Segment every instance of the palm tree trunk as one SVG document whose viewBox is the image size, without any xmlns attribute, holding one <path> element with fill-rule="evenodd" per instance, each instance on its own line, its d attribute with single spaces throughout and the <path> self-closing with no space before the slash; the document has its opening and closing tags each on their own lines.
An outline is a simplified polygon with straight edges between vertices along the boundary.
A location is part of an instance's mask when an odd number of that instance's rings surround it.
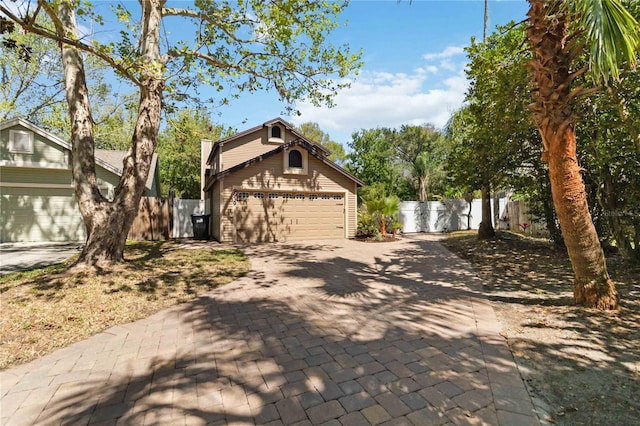
<svg viewBox="0 0 640 426">
<path fill-rule="evenodd" d="M 427 201 L 426 192 L 425 177 L 421 176 L 419 178 L 419 201 L 422 202 Z"/>
<path fill-rule="evenodd" d="M 603 309 L 616 309 L 619 297 L 614 284 L 607 273 L 606 260 L 597 233 L 589 212 L 584 182 L 581 176 L 576 154 L 575 134 L 572 128 L 568 127 L 563 135 L 559 135 L 558 140 L 551 140 L 549 144 L 550 148 L 548 157 L 549 173 L 554 203 L 562 231 L 563 236 L 572 265 L 575 276 L 574 287 L 574 298 L 576 302 L 585 306 Z"/>
<path fill-rule="evenodd" d="M 575 115 L 571 102 L 580 92 L 580 87 L 571 91 L 571 82 L 576 75 L 570 72 L 573 53 L 567 39 L 567 19 L 562 2 L 550 2 L 543 0 L 530 0 L 528 36 L 534 56 L 530 64 L 534 86 L 535 103 L 532 107 L 545 150 L 542 159 L 548 163 L 553 201 L 575 277 L 573 289 L 576 303 L 605 310 L 618 308 L 619 296 L 607 271 L 606 260 L 588 208 L 586 192 L 576 154 Z"/>
<path fill-rule="evenodd" d="M 381 216 L 380 220 L 380 224 L 381 232 L 382 236 L 386 237 L 387 236 L 386 227 L 386 223 L 387 219 L 385 216 Z"/>
<path fill-rule="evenodd" d="M 484 14 L 483 35 L 483 43 L 486 42 L 488 26 L 489 18 L 488 0 L 485 0 L 484 5 Z"/>
</svg>

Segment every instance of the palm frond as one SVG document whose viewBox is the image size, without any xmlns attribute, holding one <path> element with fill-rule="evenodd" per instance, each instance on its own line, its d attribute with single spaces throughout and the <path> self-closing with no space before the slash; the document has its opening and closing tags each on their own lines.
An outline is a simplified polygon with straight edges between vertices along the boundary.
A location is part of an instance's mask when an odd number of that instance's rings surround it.
<svg viewBox="0 0 640 426">
<path fill-rule="evenodd" d="M 570 0 L 566 2 L 569 9 L 579 17 L 578 25 L 585 30 L 590 48 L 590 67 L 596 78 L 607 81 L 609 77 L 618 80 L 621 65 L 626 62 L 631 68 L 637 64 L 640 51 L 640 25 L 624 6 L 620 0 Z"/>
</svg>

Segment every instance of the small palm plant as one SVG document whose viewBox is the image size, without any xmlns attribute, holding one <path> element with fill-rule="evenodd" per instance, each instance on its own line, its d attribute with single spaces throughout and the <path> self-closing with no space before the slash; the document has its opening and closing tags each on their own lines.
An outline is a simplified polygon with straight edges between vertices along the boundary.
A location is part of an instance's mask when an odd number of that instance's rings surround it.
<svg viewBox="0 0 640 426">
<path fill-rule="evenodd" d="M 392 221 L 398 213 L 400 208 L 400 201 L 398 197 L 394 195 L 392 196 L 376 196 L 374 195 L 369 198 L 363 200 L 364 206 L 368 213 L 375 216 L 378 220 L 381 234 L 386 237 L 387 222 L 390 220 Z"/>
</svg>

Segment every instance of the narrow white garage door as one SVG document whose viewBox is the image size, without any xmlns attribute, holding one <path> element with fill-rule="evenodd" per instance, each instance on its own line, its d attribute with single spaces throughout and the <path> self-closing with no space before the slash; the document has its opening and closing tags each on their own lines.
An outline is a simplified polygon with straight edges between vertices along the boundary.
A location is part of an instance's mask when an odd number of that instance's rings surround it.
<svg viewBox="0 0 640 426">
<path fill-rule="evenodd" d="M 341 238 L 345 238 L 345 202 L 343 194 L 327 193 L 295 193 L 246 191 L 238 191 L 236 195 L 235 218 L 236 242 L 254 242 Z"/>
</svg>

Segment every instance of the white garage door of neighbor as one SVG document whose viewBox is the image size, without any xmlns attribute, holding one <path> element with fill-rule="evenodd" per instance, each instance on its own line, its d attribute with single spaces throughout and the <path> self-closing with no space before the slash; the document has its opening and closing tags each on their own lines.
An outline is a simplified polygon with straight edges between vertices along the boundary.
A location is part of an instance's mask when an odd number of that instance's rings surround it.
<svg viewBox="0 0 640 426">
<path fill-rule="evenodd" d="M 236 193 L 235 221 L 236 241 L 241 242 L 285 241 L 291 240 L 345 238 L 345 202 L 343 194 L 329 193 L 301 193 L 297 192 L 287 193 L 248 191 L 240 191 Z"/>
<path fill-rule="evenodd" d="M 85 230 L 84 223 L 71 188 L 37 188 L 3 187 L 0 202 L 0 215 L 2 219 L 0 225 L 0 242 L 18 242 L 81 241 L 85 239 Z"/>
</svg>

